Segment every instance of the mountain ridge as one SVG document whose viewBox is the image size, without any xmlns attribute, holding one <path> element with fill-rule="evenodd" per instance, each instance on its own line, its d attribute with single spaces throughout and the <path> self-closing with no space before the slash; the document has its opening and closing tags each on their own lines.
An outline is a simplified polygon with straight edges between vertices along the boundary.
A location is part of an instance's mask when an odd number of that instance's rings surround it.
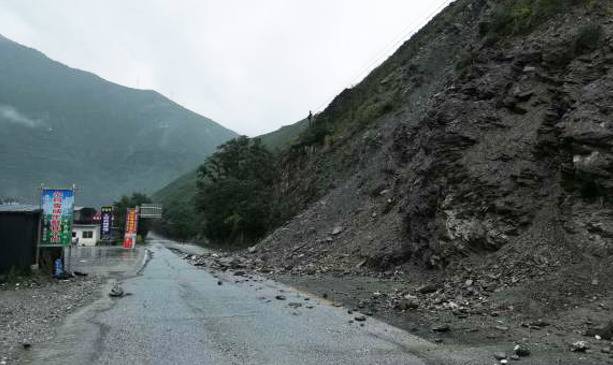
<svg viewBox="0 0 613 365">
<path fill-rule="evenodd" d="M 194 167 L 221 143 L 236 136 L 235 133 L 173 101 L 156 91 L 130 88 L 109 81 L 93 73 L 70 67 L 53 60 L 37 50 L 27 47 L 3 37 L 0 43 L 0 83 L 0 122 L 6 126 L 0 136 L 5 148 L 0 148 L 0 160 L 8 172 L 0 178 L 0 194 L 28 201 L 36 201 L 35 194 L 28 191 L 23 186 L 32 186 L 31 192 L 42 183 L 53 185 L 80 185 L 82 190 L 80 197 L 84 204 L 108 204 L 119 195 L 135 191 L 151 193 Z M 35 171 L 28 171 L 24 164 L 30 165 Z"/>
</svg>

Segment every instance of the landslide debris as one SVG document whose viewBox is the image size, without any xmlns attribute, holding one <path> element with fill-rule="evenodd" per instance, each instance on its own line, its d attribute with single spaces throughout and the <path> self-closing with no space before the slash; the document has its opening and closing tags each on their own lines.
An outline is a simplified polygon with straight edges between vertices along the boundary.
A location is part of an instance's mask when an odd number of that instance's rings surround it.
<svg viewBox="0 0 613 365">
<path fill-rule="evenodd" d="M 391 307 L 404 312 L 451 312 L 459 321 L 480 316 L 500 317 L 531 331 L 553 332 L 534 321 L 559 314 L 554 327 L 562 332 L 584 331 L 592 315 L 605 323 L 609 308 L 613 243 L 613 37 L 612 3 L 608 1 L 455 1 L 360 84 L 341 93 L 283 156 L 282 173 L 277 188 L 279 199 L 287 205 L 288 221 L 247 252 L 255 269 L 282 275 L 347 278 L 372 277 L 404 283 L 395 291 L 371 299 L 373 309 Z M 582 309 L 581 317 L 570 318 L 572 307 Z M 487 324 L 505 332 L 507 322 Z M 347 297 L 348 304 L 362 301 Z"/>
<path fill-rule="evenodd" d="M 285 205 L 286 223 L 239 255 L 221 255 L 210 264 L 217 268 L 260 272 L 324 295 L 351 308 L 372 313 L 409 330 L 438 341 L 479 344 L 503 342 L 506 350 L 520 346 L 511 356 L 541 356 L 544 350 L 563 349 L 562 363 L 577 363 L 567 349 L 593 356 L 588 363 L 602 363 L 611 353 L 607 327 L 611 317 L 613 274 L 613 85 L 613 7 L 611 1 L 509 1 L 457 0 L 358 85 L 342 92 L 281 157 L 281 174 L 275 188 L 278 201 Z"/>
</svg>

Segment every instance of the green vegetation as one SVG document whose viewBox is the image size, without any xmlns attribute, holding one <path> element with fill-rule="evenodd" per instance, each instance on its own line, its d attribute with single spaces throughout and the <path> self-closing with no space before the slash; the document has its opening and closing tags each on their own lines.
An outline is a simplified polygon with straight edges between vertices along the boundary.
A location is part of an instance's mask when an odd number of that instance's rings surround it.
<svg viewBox="0 0 613 365">
<path fill-rule="evenodd" d="M 273 186 L 278 175 L 276 171 L 276 162 L 274 156 L 264 147 L 259 139 L 252 140 L 243 136 L 223 144 L 199 169 L 198 184 L 198 191 L 196 199 L 196 207 L 198 211 L 202 212 L 204 219 L 203 229 L 205 236 L 215 242 L 221 242 L 242 245 L 260 237 L 270 228 L 275 217 L 275 206 L 273 196 Z"/>
<path fill-rule="evenodd" d="M 492 21 L 481 25 L 480 30 L 482 35 L 493 38 L 509 35 L 525 34 L 555 15 L 563 12 L 574 6 L 582 4 L 588 5 L 593 2 L 589 0 L 504 0 L 495 6 L 492 13 Z"/>
<path fill-rule="evenodd" d="M 600 24 L 591 24 L 583 26 L 579 29 L 578 33 L 574 42 L 574 49 L 575 55 L 580 55 L 584 54 L 589 53 L 598 49 L 602 43 L 603 37 L 604 32 Z"/>
<path fill-rule="evenodd" d="M 155 230 L 166 236 L 181 240 L 188 240 L 196 237 L 202 233 L 200 225 L 203 220 L 202 214 L 196 210 L 194 202 L 197 190 L 198 172 L 195 170 L 182 176 L 153 195 L 154 200 L 163 204 L 163 218 L 156 225 Z"/>
<path fill-rule="evenodd" d="M 0 192 L 25 202 L 37 201 L 36 192 L 41 182 L 53 186 L 70 186 L 76 183 L 79 189 L 77 205 L 95 206 L 107 204 L 123 194 L 129 193 L 136 187 L 141 191 L 150 193 L 163 187 L 175 178 L 193 169 L 220 144 L 237 135 L 211 120 L 192 112 L 153 91 L 130 89 L 104 80 L 93 74 L 70 68 L 51 60 L 39 52 L 22 46 L 0 36 L 0 165 L 2 169 L 0 176 Z"/>
<path fill-rule="evenodd" d="M 161 234 L 181 240 L 197 239 L 205 234 L 203 224 L 205 220 L 203 212 L 196 209 L 195 200 L 196 200 L 199 176 L 198 170 L 193 170 L 177 179 L 153 195 L 154 201 L 164 204 L 163 219 L 157 223 L 155 229 Z M 261 144 L 276 155 L 282 154 L 289 146 L 296 142 L 299 137 L 308 127 L 308 120 L 305 119 L 291 125 L 285 126 L 273 132 L 260 136 Z"/>
<path fill-rule="evenodd" d="M 113 203 L 114 211 L 114 220 L 115 218 L 114 226 L 119 227 L 122 237 L 125 230 L 126 212 L 127 209 L 136 207 L 146 203 L 152 203 L 152 200 L 146 194 L 138 193 L 133 193 L 131 196 L 123 195 L 120 200 Z M 150 221 L 141 219 L 140 218 L 138 226 L 138 235 L 144 238 L 150 229 Z"/>
<path fill-rule="evenodd" d="M 215 244 L 238 245 L 249 244 L 267 232 L 278 220 L 278 209 L 273 199 L 275 182 L 278 176 L 277 167 L 277 156 L 269 151 L 259 138 L 253 139 L 242 136 L 220 146 L 217 152 L 208 158 L 197 170 L 183 176 L 155 194 L 154 199 L 164 205 L 163 219 L 154 228 L 161 234 L 178 239 L 185 240 L 203 237 Z"/>
<path fill-rule="evenodd" d="M 281 128 L 273 132 L 262 135 L 258 137 L 265 146 L 271 151 L 283 150 L 288 146 L 295 142 L 302 132 L 308 128 L 308 120 L 304 119 L 293 124 L 281 127 Z"/>
</svg>

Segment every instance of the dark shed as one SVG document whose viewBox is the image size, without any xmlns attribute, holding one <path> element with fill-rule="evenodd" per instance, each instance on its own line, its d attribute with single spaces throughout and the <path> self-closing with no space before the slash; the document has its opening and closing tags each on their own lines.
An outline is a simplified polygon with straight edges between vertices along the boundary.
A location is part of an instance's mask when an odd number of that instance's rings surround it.
<svg viewBox="0 0 613 365">
<path fill-rule="evenodd" d="M 8 205 L 0 205 L 0 273 L 6 273 L 12 269 L 21 270 L 28 270 L 35 262 L 36 250 L 38 239 L 39 221 L 41 217 L 41 210 L 38 206 L 6 204 Z"/>
</svg>

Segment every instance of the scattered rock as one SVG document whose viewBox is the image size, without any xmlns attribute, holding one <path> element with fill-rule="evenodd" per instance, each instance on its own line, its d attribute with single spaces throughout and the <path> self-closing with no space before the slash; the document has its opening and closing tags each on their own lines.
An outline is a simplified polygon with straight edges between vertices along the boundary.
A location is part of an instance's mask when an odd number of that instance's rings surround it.
<svg viewBox="0 0 613 365">
<path fill-rule="evenodd" d="M 418 288 L 417 291 L 418 292 L 422 294 L 427 294 L 435 292 L 438 290 L 438 286 L 434 284 L 425 284 Z"/>
<path fill-rule="evenodd" d="M 218 280 L 217 283 L 218 286 L 221 286 L 223 284 L 221 280 Z"/>
<path fill-rule="evenodd" d="M 610 321 L 607 323 L 597 327 L 589 328 L 586 332 L 586 336 L 593 337 L 599 336 L 602 339 L 609 340 L 613 339 L 613 321 Z"/>
<path fill-rule="evenodd" d="M 531 326 L 538 327 L 545 327 L 550 325 L 551 324 L 541 319 L 538 319 L 538 320 L 531 322 L 530 323 Z"/>
<path fill-rule="evenodd" d="M 590 348 L 589 344 L 585 341 L 577 341 L 573 343 L 572 342 L 570 349 L 573 352 L 585 352 Z"/>
<path fill-rule="evenodd" d="M 238 270 L 240 271 L 235 271 L 234 274 L 234 276 L 245 276 L 246 273 L 243 271 L 242 271 Z"/>
<path fill-rule="evenodd" d="M 302 307 L 302 304 L 300 303 L 295 302 L 292 302 L 288 303 L 288 306 L 294 308 L 294 309 L 297 308 Z"/>
<path fill-rule="evenodd" d="M 283 295 L 277 295 L 274 297 L 278 300 L 286 300 L 286 297 Z"/>
<path fill-rule="evenodd" d="M 395 304 L 396 309 L 404 311 L 407 310 L 415 309 L 419 308 L 419 303 L 420 302 L 415 299 L 404 299 L 399 301 Z"/>
<path fill-rule="evenodd" d="M 531 353 L 529 349 L 526 346 L 517 344 L 513 350 L 514 354 L 520 357 L 526 357 L 530 355 Z"/>
<path fill-rule="evenodd" d="M 354 320 L 358 322 L 362 322 L 366 321 L 366 316 L 362 315 L 359 315 L 354 317 Z"/>
<path fill-rule="evenodd" d="M 498 353 L 494 353 L 493 355 L 496 360 L 502 360 L 507 358 L 507 356 L 506 354 L 501 352 L 496 352 Z"/>
<path fill-rule="evenodd" d="M 450 330 L 450 329 L 449 325 L 445 324 L 441 324 L 439 325 L 435 325 L 431 327 L 432 331 L 437 332 L 449 332 Z"/>
<path fill-rule="evenodd" d="M 115 283 L 112 288 L 108 295 L 111 297 L 123 297 L 125 294 L 123 289 L 116 283 Z"/>
<path fill-rule="evenodd" d="M 532 73 L 536 72 L 536 67 L 530 66 L 525 66 L 523 70 L 524 73 Z"/>
<path fill-rule="evenodd" d="M 331 234 L 334 236 L 338 235 L 343 232 L 343 227 L 339 226 L 336 227 L 332 230 Z"/>
<path fill-rule="evenodd" d="M 31 347 L 31 343 L 26 341 L 25 340 L 22 344 L 22 347 L 25 349 L 30 349 Z"/>
</svg>

